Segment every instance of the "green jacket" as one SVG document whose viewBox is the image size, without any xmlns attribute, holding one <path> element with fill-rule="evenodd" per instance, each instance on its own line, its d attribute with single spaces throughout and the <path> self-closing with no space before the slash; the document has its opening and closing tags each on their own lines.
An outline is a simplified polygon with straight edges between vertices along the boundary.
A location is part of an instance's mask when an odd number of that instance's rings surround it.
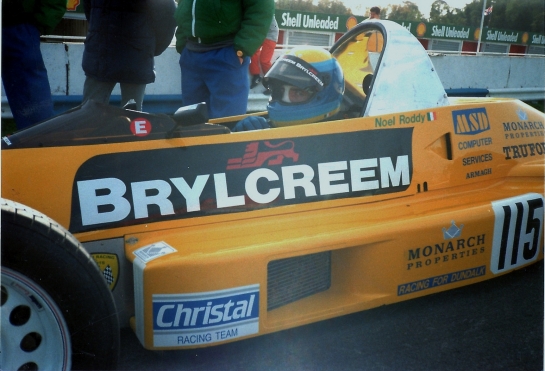
<svg viewBox="0 0 545 371">
<path fill-rule="evenodd" d="M 2 0 L 2 27 L 12 26 L 17 24 L 26 23 L 30 23 L 37 27 L 39 31 L 42 35 L 51 33 L 60 21 L 66 12 L 67 0 Z"/>
<path fill-rule="evenodd" d="M 202 44 L 210 44 L 230 39 L 234 39 L 234 48 L 241 51 L 247 56 L 251 56 L 260 47 L 266 36 L 274 13 L 274 0 L 180 0 L 175 15 L 178 27 L 176 34 L 176 49 L 180 53 L 185 46 L 187 39 L 191 37 L 199 39 Z"/>
</svg>

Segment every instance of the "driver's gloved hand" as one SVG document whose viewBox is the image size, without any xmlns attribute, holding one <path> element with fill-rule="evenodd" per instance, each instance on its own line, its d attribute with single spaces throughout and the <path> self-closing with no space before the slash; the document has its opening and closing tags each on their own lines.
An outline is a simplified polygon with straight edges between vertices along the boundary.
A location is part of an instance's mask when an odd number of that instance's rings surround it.
<svg viewBox="0 0 545 371">
<path fill-rule="evenodd" d="M 268 121 L 264 118 L 260 116 L 249 116 L 238 122 L 232 130 L 232 132 L 237 132 L 255 130 L 265 129 L 270 128 Z"/>
</svg>

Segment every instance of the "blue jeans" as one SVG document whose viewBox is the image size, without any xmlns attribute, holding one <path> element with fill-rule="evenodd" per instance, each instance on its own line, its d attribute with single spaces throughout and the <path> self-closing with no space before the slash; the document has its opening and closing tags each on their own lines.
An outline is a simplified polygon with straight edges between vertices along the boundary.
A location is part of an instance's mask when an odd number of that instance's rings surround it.
<svg viewBox="0 0 545 371">
<path fill-rule="evenodd" d="M 21 129 L 47 119 L 54 115 L 53 105 L 48 77 L 40 49 L 40 34 L 36 27 L 30 24 L 21 24 L 2 28 L 2 80 L 9 105 L 16 123 L 17 129 Z"/>
<path fill-rule="evenodd" d="M 201 53 L 183 49 L 179 60 L 181 71 L 182 100 L 184 106 L 202 102 L 206 102 L 210 118 L 224 117 L 245 114 L 247 110 L 249 87 L 248 69 L 250 57 L 245 57 L 241 65 L 233 46 L 223 48 Z"/>
</svg>

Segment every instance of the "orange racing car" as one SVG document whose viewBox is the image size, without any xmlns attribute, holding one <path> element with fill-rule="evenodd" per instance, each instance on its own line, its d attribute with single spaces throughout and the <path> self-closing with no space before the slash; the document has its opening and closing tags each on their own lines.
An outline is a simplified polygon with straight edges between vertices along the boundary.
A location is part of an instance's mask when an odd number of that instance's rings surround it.
<svg viewBox="0 0 545 371">
<path fill-rule="evenodd" d="M 237 133 L 230 131 L 242 117 L 208 120 L 204 106 L 184 107 L 170 117 L 90 102 L 2 139 L 2 369 L 115 369 L 119 345 L 119 327 L 131 327 L 145 349 L 181 349 L 218 345 L 427 295 L 494 278 L 543 259 L 545 115 L 517 99 L 448 98 L 425 50 L 406 29 L 390 21 L 365 21 L 347 32 L 330 50 L 345 72 L 345 92 L 342 106 L 343 120 Z"/>
</svg>

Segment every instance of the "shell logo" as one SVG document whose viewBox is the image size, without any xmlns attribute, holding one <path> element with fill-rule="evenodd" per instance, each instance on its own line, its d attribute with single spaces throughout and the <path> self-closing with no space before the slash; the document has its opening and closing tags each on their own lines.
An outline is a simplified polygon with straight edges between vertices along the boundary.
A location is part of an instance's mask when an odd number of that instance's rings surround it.
<svg viewBox="0 0 545 371">
<path fill-rule="evenodd" d="M 68 0 L 67 3 L 67 11 L 75 11 L 78 6 L 79 4 L 80 6 L 80 0 Z"/>
<path fill-rule="evenodd" d="M 522 43 L 525 44 L 528 42 L 529 38 L 529 34 L 526 32 L 524 32 L 522 36 Z"/>
<path fill-rule="evenodd" d="M 353 16 L 351 16 L 347 19 L 346 24 L 347 30 L 349 30 L 358 24 L 358 23 L 357 19 Z"/>
<path fill-rule="evenodd" d="M 476 28 L 475 32 L 474 33 L 474 40 L 479 40 L 480 32 L 480 28 Z"/>
<path fill-rule="evenodd" d="M 416 29 L 417 36 L 421 37 L 425 35 L 426 31 L 426 27 L 425 23 L 421 22 L 422 23 L 419 23 Z"/>
</svg>

